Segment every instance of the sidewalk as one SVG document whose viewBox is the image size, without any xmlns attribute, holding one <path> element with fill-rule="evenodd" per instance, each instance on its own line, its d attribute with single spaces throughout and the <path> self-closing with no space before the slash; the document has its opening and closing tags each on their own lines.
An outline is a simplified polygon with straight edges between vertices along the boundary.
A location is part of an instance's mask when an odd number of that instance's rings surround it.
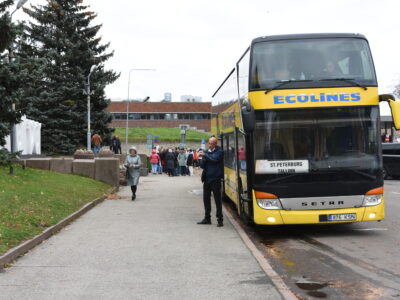
<svg viewBox="0 0 400 300">
<path fill-rule="evenodd" d="M 130 201 L 130 187 L 121 187 L 118 199 L 105 201 L 61 231 L 16 261 L 14 265 L 0 273 L 0 299 L 199 299 L 282 299 L 279 293 L 265 274 L 226 217 L 224 227 L 217 229 L 213 206 L 213 225 L 197 225 L 204 215 L 201 191 L 201 183 L 198 176 L 170 177 L 163 175 L 150 175 L 146 177 L 141 177 L 136 200 Z"/>
</svg>

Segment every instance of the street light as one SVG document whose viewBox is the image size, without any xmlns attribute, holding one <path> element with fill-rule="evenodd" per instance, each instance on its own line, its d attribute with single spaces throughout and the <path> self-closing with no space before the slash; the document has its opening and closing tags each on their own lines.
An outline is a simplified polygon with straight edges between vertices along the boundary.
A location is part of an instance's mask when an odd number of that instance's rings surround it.
<svg viewBox="0 0 400 300">
<path fill-rule="evenodd" d="M 128 131 L 129 123 L 128 125 L 129 117 L 128 119 L 129 113 L 130 94 L 130 76 L 132 71 L 156 71 L 156 69 L 140 69 L 134 68 L 129 70 L 128 81 L 128 93 L 126 111 L 126 138 L 125 145 L 127 153 L 129 153 L 128 144 Z M 147 99 L 146 102 L 149 98 L 149 97 L 145 98 Z"/>
<path fill-rule="evenodd" d="M 16 138 L 16 124 L 12 125 L 10 136 L 10 148 L 11 152 L 15 152 L 17 151 Z M 19 0 L 14 10 L 10 15 L 10 24 L 12 19 L 13 14 L 25 4 L 28 0 Z M 12 42 L 9 49 L 8 58 L 8 62 L 10 63 L 12 62 L 13 50 L 13 40 Z M 13 103 L 12 106 L 12 111 L 15 111 L 15 103 Z"/>
<path fill-rule="evenodd" d="M 96 65 L 92 65 L 89 73 L 87 77 L 86 93 L 87 95 L 87 112 L 88 110 L 87 119 L 87 150 L 91 150 L 91 129 L 90 125 L 91 121 L 90 117 L 91 113 L 90 104 L 90 97 L 91 93 L 90 88 L 90 77 L 91 75 L 97 67 Z"/>
<path fill-rule="evenodd" d="M 10 17 L 12 17 L 13 14 L 25 4 L 28 0 L 20 0 L 17 4 L 15 10 L 11 13 Z"/>
</svg>

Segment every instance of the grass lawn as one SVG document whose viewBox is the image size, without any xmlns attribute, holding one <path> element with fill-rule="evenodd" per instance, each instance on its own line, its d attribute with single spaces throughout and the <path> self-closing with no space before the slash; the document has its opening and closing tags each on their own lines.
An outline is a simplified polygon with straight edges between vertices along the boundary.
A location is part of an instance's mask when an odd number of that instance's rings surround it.
<svg viewBox="0 0 400 300">
<path fill-rule="evenodd" d="M 72 213 L 78 210 L 85 204 L 99 197 L 111 192 L 112 186 L 89 178 L 68 174 L 64 174 L 41 170 L 27 168 L 23 171 L 21 166 L 17 165 L 14 168 L 14 176 L 8 175 L 8 168 L 0 167 L 0 255 L 9 249 L 34 236 L 40 233 L 47 227 L 54 225 Z"/>
<path fill-rule="evenodd" d="M 147 139 L 147 135 L 159 136 L 160 138 L 158 139 L 161 143 L 166 141 L 179 142 L 181 138 L 180 128 L 128 128 L 128 142 L 136 142 L 140 141 L 145 142 Z M 209 140 L 210 135 L 205 133 L 192 130 L 188 130 L 186 133 L 186 141 L 195 142 L 201 142 L 202 139 Z M 125 140 L 126 132 L 126 128 L 116 128 L 114 135 L 119 136 L 122 142 Z"/>
</svg>

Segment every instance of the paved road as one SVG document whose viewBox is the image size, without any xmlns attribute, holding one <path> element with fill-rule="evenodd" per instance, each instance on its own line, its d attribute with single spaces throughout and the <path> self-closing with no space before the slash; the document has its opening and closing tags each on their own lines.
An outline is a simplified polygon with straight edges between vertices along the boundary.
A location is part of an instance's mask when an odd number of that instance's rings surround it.
<svg viewBox="0 0 400 300">
<path fill-rule="evenodd" d="M 353 224 L 314 226 L 285 226 L 270 228 L 264 228 L 248 229 L 248 234 L 252 236 L 260 250 L 264 252 L 275 269 L 284 279 L 287 285 L 291 287 L 292 291 L 306 299 L 324 298 L 335 299 L 400 299 L 400 291 L 400 181 L 388 180 L 385 185 L 386 218 L 381 222 L 368 222 Z"/>
<path fill-rule="evenodd" d="M 215 218 L 212 226 L 195 224 L 203 217 L 203 204 L 199 191 L 201 187 L 199 177 L 169 177 L 161 175 L 141 177 L 141 183 L 138 190 L 138 200 L 131 202 L 128 188 L 122 188 L 116 199 L 106 201 L 93 209 L 57 234 L 34 249 L 0 274 L 0 299 L 210 299 L 281 299 L 280 295 L 248 250 L 227 219 L 223 228 L 217 228 Z"/>
</svg>

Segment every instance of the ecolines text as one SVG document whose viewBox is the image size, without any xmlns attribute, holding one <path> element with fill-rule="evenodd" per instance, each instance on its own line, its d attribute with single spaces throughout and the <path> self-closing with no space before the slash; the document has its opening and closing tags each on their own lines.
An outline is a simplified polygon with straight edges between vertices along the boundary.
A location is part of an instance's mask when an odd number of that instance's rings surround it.
<svg viewBox="0 0 400 300">
<path fill-rule="evenodd" d="M 319 102 L 330 102 L 332 101 L 337 102 L 360 101 L 361 99 L 360 93 L 320 93 L 319 95 L 311 94 L 310 95 L 304 94 L 293 94 L 285 96 L 283 95 L 278 95 L 274 96 L 273 101 L 274 99 L 274 104 L 283 104 L 287 103 L 292 104 L 296 103 Z"/>
</svg>

